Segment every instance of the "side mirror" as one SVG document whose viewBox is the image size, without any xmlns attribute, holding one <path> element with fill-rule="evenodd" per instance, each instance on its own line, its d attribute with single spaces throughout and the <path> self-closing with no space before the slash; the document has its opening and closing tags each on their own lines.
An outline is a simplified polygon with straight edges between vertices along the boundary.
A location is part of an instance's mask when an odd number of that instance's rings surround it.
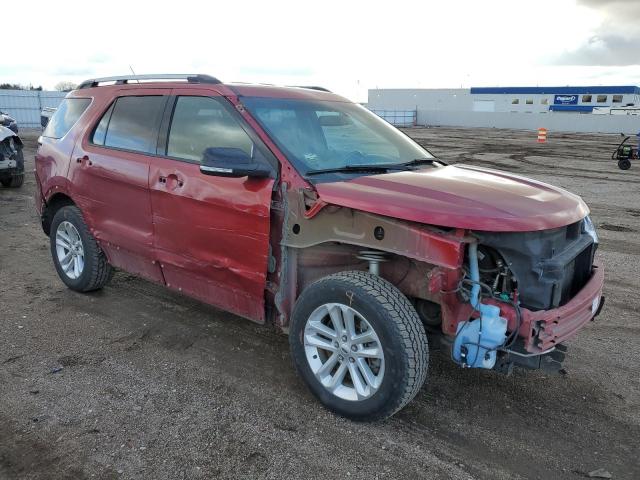
<svg viewBox="0 0 640 480">
<path fill-rule="evenodd" d="M 257 162 L 241 149 L 237 148 L 211 147 L 204 151 L 200 167 L 201 174 L 228 177 L 245 177 L 266 178 L 270 176 L 271 172 L 269 168 Z"/>
</svg>

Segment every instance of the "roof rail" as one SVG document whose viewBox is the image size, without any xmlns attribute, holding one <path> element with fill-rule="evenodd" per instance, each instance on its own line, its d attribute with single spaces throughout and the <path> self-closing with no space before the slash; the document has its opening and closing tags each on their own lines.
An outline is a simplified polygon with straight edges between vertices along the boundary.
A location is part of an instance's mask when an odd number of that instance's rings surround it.
<svg viewBox="0 0 640 480">
<path fill-rule="evenodd" d="M 222 82 L 214 77 L 203 74 L 147 74 L 143 75 L 128 75 L 98 78 L 85 80 L 76 88 L 80 89 L 89 88 L 100 86 L 101 83 L 113 82 L 117 85 L 127 84 L 133 81 L 143 81 L 147 82 L 151 81 L 174 80 L 183 80 L 189 83 L 198 83 L 219 84 Z"/>
<path fill-rule="evenodd" d="M 293 85 L 290 87 L 299 88 L 309 89 L 327 92 L 332 93 L 330 90 L 324 87 L 318 86 L 305 86 L 297 85 Z"/>
</svg>

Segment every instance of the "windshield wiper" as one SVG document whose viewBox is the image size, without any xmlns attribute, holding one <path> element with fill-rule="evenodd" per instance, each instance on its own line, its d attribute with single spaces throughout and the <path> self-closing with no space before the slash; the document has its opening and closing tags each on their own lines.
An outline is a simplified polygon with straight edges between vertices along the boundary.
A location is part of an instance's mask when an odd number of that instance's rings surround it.
<svg viewBox="0 0 640 480">
<path fill-rule="evenodd" d="M 306 175 L 312 175 L 328 173 L 353 172 L 371 171 L 384 172 L 391 170 L 409 170 L 405 164 L 372 164 L 368 165 L 364 164 L 355 164 L 353 165 L 347 165 L 338 167 L 314 170 L 307 171 Z"/>
<path fill-rule="evenodd" d="M 438 163 L 443 165 L 447 165 L 447 163 L 446 163 L 441 160 L 434 158 L 418 158 L 401 164 L 408 167 L 420 165 L 425 164 L 431 164 Z"/>
</svg>

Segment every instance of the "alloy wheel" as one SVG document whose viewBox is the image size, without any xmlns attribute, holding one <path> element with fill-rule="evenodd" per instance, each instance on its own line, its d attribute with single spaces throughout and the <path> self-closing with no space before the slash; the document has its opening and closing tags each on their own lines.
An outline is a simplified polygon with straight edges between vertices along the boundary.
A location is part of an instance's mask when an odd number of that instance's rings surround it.
<svg viewBox="0 0 640 480">
<path fill-rule="evenodd" d="M 56 231 L 56 249 L 57 259 L 62 270 L 70 279 L 75 279 L 79 278 L 83 271 L 84 267 L 84 247 L 79 232 L 73 224 L 67 221 L 63 221 L 59 225 Z"/>
<path fill-rule="evenodd" d="M 313 373 L 321 384 L 334 395 L 345 400 L 356 401 L 366 400 L 375 394 L 380 387 L 384 376 L 385 365 L 383 348 L 378 336 L 372 326 L 361 314 L 351 307 L 340 303 L 327 303 L 316 308 L 308 318 L 304 332 L 304 342 L 306 358 Z"/>
</svg>

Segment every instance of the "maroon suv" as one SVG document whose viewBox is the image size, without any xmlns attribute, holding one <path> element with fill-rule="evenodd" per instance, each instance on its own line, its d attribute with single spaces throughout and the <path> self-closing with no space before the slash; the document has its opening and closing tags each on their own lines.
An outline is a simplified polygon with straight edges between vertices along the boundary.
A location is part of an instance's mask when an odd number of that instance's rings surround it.
<svg viewBox="0 0 640 480">
<path fill-rule="evenodd" d="M 515 366 L 559 371 L 566 348 L 562 345 L 598 313 L 602 305 L 603 269 L 593 262 L 598 240 L 587 207 L 579 197 L 550 185 L 499 171 L 464 165 L 450 166 L 364 108 L 321 88 L 226 84 L 206 75 L 94 78 L 67 95 L 43 133 L 36 158 L 37 204 L 58 275 L 69 288 L 84 292 L 104 287 L 117 267 L 259 323 L 271 323 L 289 334 L 292 358 L 298 372 L 321 402 L 337 413 L 354 419 L 373 420 L 393 415 L 416 395 L 427 377 L 428 337 L 446 348 L 454 362 L 464 367 L 496 369 L 508 373 Z"/>
</svg>

